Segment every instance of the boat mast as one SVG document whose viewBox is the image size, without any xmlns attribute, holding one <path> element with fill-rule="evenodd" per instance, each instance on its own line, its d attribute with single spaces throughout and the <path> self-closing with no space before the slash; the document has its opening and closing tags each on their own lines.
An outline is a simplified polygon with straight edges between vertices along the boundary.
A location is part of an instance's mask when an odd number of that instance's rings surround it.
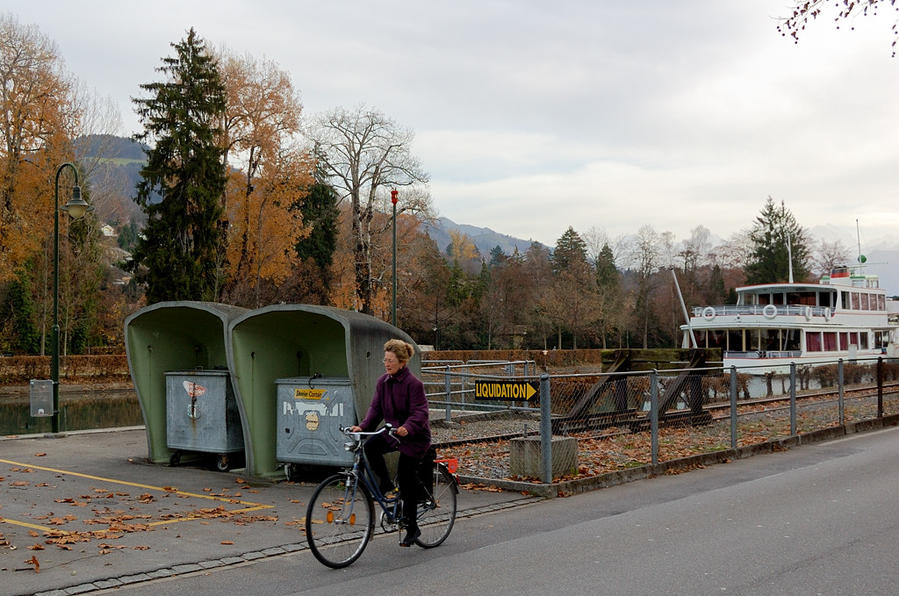
<svg viewBox="0 0 899 596">
<path fill-rule="evenodd" d="M 687 310 L 685 304 L 677 278 L 675 270 L 672 267 L 671 271 L 680 301 L 688 329 L 693 349 L 698 347 Z"/>
<path fill-rule="evenodd" d="M 793 266 L 792 262 L 791 241 L 791 237 L 789 233 L 787 233 L 787 238 L 788 264 L 788 282 L 792 284 L 794 281 Z"/>
</svg>

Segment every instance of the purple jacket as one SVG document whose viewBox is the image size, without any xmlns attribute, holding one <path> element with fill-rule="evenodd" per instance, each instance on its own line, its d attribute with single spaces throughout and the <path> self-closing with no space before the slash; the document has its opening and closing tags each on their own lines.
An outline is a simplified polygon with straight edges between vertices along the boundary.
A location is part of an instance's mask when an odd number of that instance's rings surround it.
<svg viewBox="0 0 899 596">
<path fill-rule="evenodd" d="M 419 458 L 425 454 L 430 445 L 431 439 L 429 420 L 429 408 L 422 382 L 404 365 L 394 376 L 385 373 L 377 382 L 375 393 L 366 415 L 359 425 L 364 431 L 374 430 L 382 420 L 396 427 L 403 426 L 409 431 L 408 435 L 400 439 L 397 449 L 404 455 Z M 387 437 L 388 442 L 396 444 L 394 439 Z"/>
</svg>

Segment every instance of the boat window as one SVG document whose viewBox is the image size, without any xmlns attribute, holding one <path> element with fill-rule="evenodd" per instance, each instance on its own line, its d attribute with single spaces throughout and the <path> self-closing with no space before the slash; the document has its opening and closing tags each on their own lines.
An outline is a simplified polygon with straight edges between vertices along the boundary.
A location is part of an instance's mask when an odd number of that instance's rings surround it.
<svg viewBox="0 0 899 596">
<path fill-rule="evenodd" d="M 837 336 L 836 332 L 823 332 L 824 347 L 824 351 L 837 351 Z"/>
<path fill-rule="evenodd" d="M 783 349 L 789 351 L 797 351 L 801 349 L 800 340 L 800 331 L 797 329 L 788 329 L 784 330 L 783 345 Z"/>
<path fill-rule="evenodd" d="M 860 308 L 863 310 L 869 310 L 869 295 L 866 293 L 860 293 Z"/>
<path fill-rule="evenodd" d="M 839 350 L 848 350 L 849 343 L 848 342 L 848 332 L 839 332 Z"/>
<path fill-rule="evenodd" d="M 726 349 L 725 343 L 726 341 L 726 336 L 724 330 L 709 330 L 707 336 L 707 347 L 712 348 L 717 348 Z"/>
<path fill-rule="evenodd" d="M 841 304 L 843 309 L 848 310 L 851 308 L 849 294 L 849 292 L 843 291 L 841 294 Z"/>
<path fill-rule="evenodd" d="M 763 349 L 766 351 L 780 351 L 779 330 L 777 329 L 764 329 L 762 332 L 762 339 Z"/>
<path fill-rule="evenodd" d="M 860 342 L 859 345 L 860 349 L 868 349 L 869 345 L 869 336 L 868 332 L 860 332 L 859 337 Z"/>
<path fill-rule="evenodd" d="M 818 298 L 818 306 L 825 307 L 829 307 L 833 308 L 835 305 L 832 299 L 834 296 L 834 292 L 820 292 Z"/>
<path fill-rule="evenodd" d="M 730 351 L 745 351 L 743 343 L 743 330 L 739 329 L 735 330 L 729 330 L 727 333 L 727 349 Z"/>
<path fill-rule="evenodd" d="M 860 310 L 860 298 L 859 293 L 855 292 L 851 292 L 851 305 L 852 303 L 851 310 Z"/>
<path fill-rule="evenodd" d="M 821 351 L 821 332 L 812 332 L 806 331 L 806 351 L 813 352 Z"/>
<path fill-rule="evenodd" d="M 786 304 L 785 299 L 785 294 L 781 292 L 780 292 L 773 294 L 773 303 L 777 305 L 782 305 Z"/>
</svg>

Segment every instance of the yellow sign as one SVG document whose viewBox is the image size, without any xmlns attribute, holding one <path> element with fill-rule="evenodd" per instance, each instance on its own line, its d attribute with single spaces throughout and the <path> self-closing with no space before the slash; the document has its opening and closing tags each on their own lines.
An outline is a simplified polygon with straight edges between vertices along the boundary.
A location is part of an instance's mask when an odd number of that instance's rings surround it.
<svg viewBox="0 0 899 596">
<path fill-rule="evenodd" d="M 536 382 L 513 381 L 475 381 L 475 398 L 479 400 L 514 400 L 527 401 L 534 397 L 538 392 L 538 387 Z"/>
<path fill-rule="evenodd" d="M 320 400 L 325 395 L 326 391 L 325 389 L 306 389 L 296 388 L 294 398 L 297 399 Z"/>
</svg>

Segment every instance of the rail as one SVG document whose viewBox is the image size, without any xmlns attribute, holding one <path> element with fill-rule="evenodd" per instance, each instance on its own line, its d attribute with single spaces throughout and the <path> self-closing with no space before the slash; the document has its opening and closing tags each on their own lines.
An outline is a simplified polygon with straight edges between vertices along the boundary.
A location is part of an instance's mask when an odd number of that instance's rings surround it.
<svg viewBox="0 0 899 596">
<path fill-rule="evenodd" d="M 693 316 L 709 319 L 720 316 L 753 315 L 771 318 L 782 316 L 821 317 L 826 319 L 834 314 L 834 310 L 828 307 L 797 305 L 715 305 L 693 307 Z M 767 307 L 774 307 L 773 310 Z"/>
</svg>

